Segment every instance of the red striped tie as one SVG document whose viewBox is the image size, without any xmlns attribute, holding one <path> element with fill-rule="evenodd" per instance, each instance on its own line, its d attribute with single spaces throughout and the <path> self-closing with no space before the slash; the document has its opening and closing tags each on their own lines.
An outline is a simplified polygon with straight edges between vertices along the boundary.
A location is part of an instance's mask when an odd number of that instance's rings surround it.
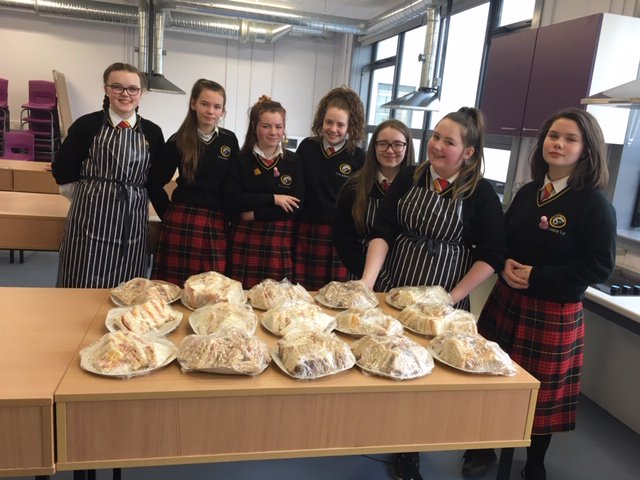
<svg viewBox="0 0 640 480">
<path fill-rule="evenodd" d="M 552 183 L 550 182 L 545 185 L 543 190 L 541 191 L 540 196 L 541 201 L 544 201 L 552 196 L 554 192 L 554 188 Z"/>
<path fill-rule="evenodd" d="M 326 152 L 329 156 L 333 155 L 336 151 L 334 147 L 333 146 L 329 146 L 326 150 Z"/>
<path fill-rule="evenodd" d="M 387 192 L 390 186 L 390 182 L 386 179 L 383 179 L 381 182 L 381 187 L 384 192 Z"/>
<path fill-rule="evenodd" d="M 449 185 L 449 181 L 445 179 L 441 178 L 436 178 L 434 181 L 434 188 L 436 192 L 440 193 L 446 189 Z"/>
<path fill-rule="evenodd" d="M 124 129 L 131 128 L 131 126 L 128 121 L 124 120 L 123 120 L 116 126 L 119 128 Z"/>
</svg>

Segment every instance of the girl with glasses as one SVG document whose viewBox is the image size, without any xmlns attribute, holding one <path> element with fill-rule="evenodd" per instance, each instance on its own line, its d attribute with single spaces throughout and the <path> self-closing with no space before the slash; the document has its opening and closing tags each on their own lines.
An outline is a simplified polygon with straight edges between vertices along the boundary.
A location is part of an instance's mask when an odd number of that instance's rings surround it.
<svg viewBox="0 0 640 480">
<path fill-rule="evenodd" d="M 144 84 L 144 76 L 133 65 L 115 62 L 104 71 L 103 78 L 105 96 L 102 110 L 82 116 L 72 124 L 58 154 L 52 164 L 52 171 L 63 195 L 67 196 L 71 201 L 60 250 L 57 286 L 73 288 L 111 288 L 132 278 L 146 275 L 149 260 L 148 241 L 148 206 L 147 183 L 150 166 L 156 162 L 164 140 L 160 127 L 137 114 Z"/>
<path fill-rule="evenodd" d="M 317 107 L 312 126 L 313 136 L 303 140 L 297 150 L 303 164 L 306 188 L 305 207 L 297 221 L 295 253 L 295 281 L 301 283 L 307 290 L 317 290 L 331 281 L 345 281 L 347 277 L 347 270 L 339 259 L 332 242 L 332 230 L 336 212 L 336 203 L 339 192 L 349 177 L 363 166 L 365 154 L 361 146 L 365 138 L 364 110 L 361 100 L 354 91 L 346 87 L 339 87 L 328 92 L 320 101 Z"/>
<path fill-rule="evenodd" d="M 349 271 L 350 278 L 361 278 L 364 269 L 367 246 L 376 214 L 391 184 L 400 170 L 404 167 L 415 163 L 412 136 L 407 126 L 398 120 L 392 119 L 381 123 L 374 132 L 367 151 L 365 163 L 362 169 L 355 173 L 345 184 L 338 197 L 332 236 L 334 245 L 340 259 Z"/>
<path fill-rule="evenodd" d="M 238 141 L 234 132 L 218 126 L 226 112 L 226 94 L 223 86 L 213 80 L 199 79 L 193 85 L 189 101 L 188 112 L 178 131 L 170 137 L 163 149 L 163 161 L 153 165 L 149 178 L 151 201 L 162 222 L 158 251 L 155 256 L 152 277 L 180 285 L 191 275 L 209 271 L 216 271 L 224 274 L 227 267 L 227 242 L 226 238 L 227 216 L 223 203 L 223 184 L 230 165 L 238 161 Z M 164 187 L 178 169 L 177 184 L 170 201 Z"/>
</svg>

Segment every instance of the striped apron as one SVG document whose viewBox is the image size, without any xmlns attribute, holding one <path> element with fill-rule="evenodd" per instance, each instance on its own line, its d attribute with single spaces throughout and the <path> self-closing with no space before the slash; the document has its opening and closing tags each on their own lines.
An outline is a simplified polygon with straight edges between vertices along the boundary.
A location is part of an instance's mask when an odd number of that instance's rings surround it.
<svg viewBox="0 0 640 480">
<path fill-rule="evenodd" d="M 397 220 L 401 230 L 387 256 L 379 277 L 376 291 L 387 291 L 394 287 L 404 286 L 439 285 L 450 291 L 468 271 L 472 264 L 471 249 L 463 244 L 463 227 L 462 212 L 463 200 L 447 198 L 435 192 L 415 185 L 399 199 L 397 211 Z M 470 309 L 468 296 L 454 306 L 458 308 Z"/>
<path fill-rule="evenodd" d="M 150 164 L 148 146 L 139 120 L 136 129 L 122 129 L 110 127 L 106 114 L 103 123 L 94 139 L 81 169 L 81 178 L 77 184 L 66 222 L 60 250 L 57 286 L 69 288 L 111 288 L 136 276 L 145 276 L 148 265 L 148 198 L 145 186 Z"/>
</svg>

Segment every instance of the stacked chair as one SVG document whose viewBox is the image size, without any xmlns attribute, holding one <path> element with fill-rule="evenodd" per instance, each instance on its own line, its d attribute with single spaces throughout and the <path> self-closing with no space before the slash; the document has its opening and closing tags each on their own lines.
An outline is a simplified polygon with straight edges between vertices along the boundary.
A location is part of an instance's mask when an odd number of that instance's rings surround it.
<svg viewBox="0 0 640 480">
<path fill-rule="evenodd" d="M 51 81 L 31 80 L 29 84 L 29 102 L 22 105 L 21 120 L 22 129 L 33 133 L 35 140 L 35 161 L 54 161 L 56 152 L 60 149 L 61 140 L 55 84 Z"/>
<path fill-rule="evenodd" d="M 5 135 L 10 129 L 10 116 L 8 104 L 8 80 L 0 78 L 0 156 L 4 155 L 5 147 Z"/>
</svg>

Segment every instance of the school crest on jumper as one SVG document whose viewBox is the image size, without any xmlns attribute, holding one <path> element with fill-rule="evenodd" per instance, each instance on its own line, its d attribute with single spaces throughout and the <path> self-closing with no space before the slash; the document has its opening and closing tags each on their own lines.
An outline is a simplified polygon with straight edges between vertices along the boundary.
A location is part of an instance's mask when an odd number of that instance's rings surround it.
<svg viewBox="0 0 640 480">
<path fill-rule="evenodd" d="M 351 171 L 352 173 L 352 168 L 350 164 L 346 163 L 343 163 L 339 165 L 339 171 L 344 175 L 350 175 Z"/>
<path fill-rule="evenodd" d="M 283 185 L 288 186 L 290 186 L 291 185 L 293 180 L 291 176 L 289 175 L 283 175 L 280 177 L 280 181 Z"/>
<path fill-rule="evenodd" d="M 227 158 L 230 156 L 231 152 L 231 147 L 226 145 L 224 145 L 220 147 L 220 153 L 223 157 Z"/>
<path fill-rule="evenodd" d="M 565 216 L 561 214 L 554 214 L 549 221 L 549 223 L 550 227 L 558 229 L 561 229 L 565 227 L 567 223 L 567 220 Z"/>
</svg>

